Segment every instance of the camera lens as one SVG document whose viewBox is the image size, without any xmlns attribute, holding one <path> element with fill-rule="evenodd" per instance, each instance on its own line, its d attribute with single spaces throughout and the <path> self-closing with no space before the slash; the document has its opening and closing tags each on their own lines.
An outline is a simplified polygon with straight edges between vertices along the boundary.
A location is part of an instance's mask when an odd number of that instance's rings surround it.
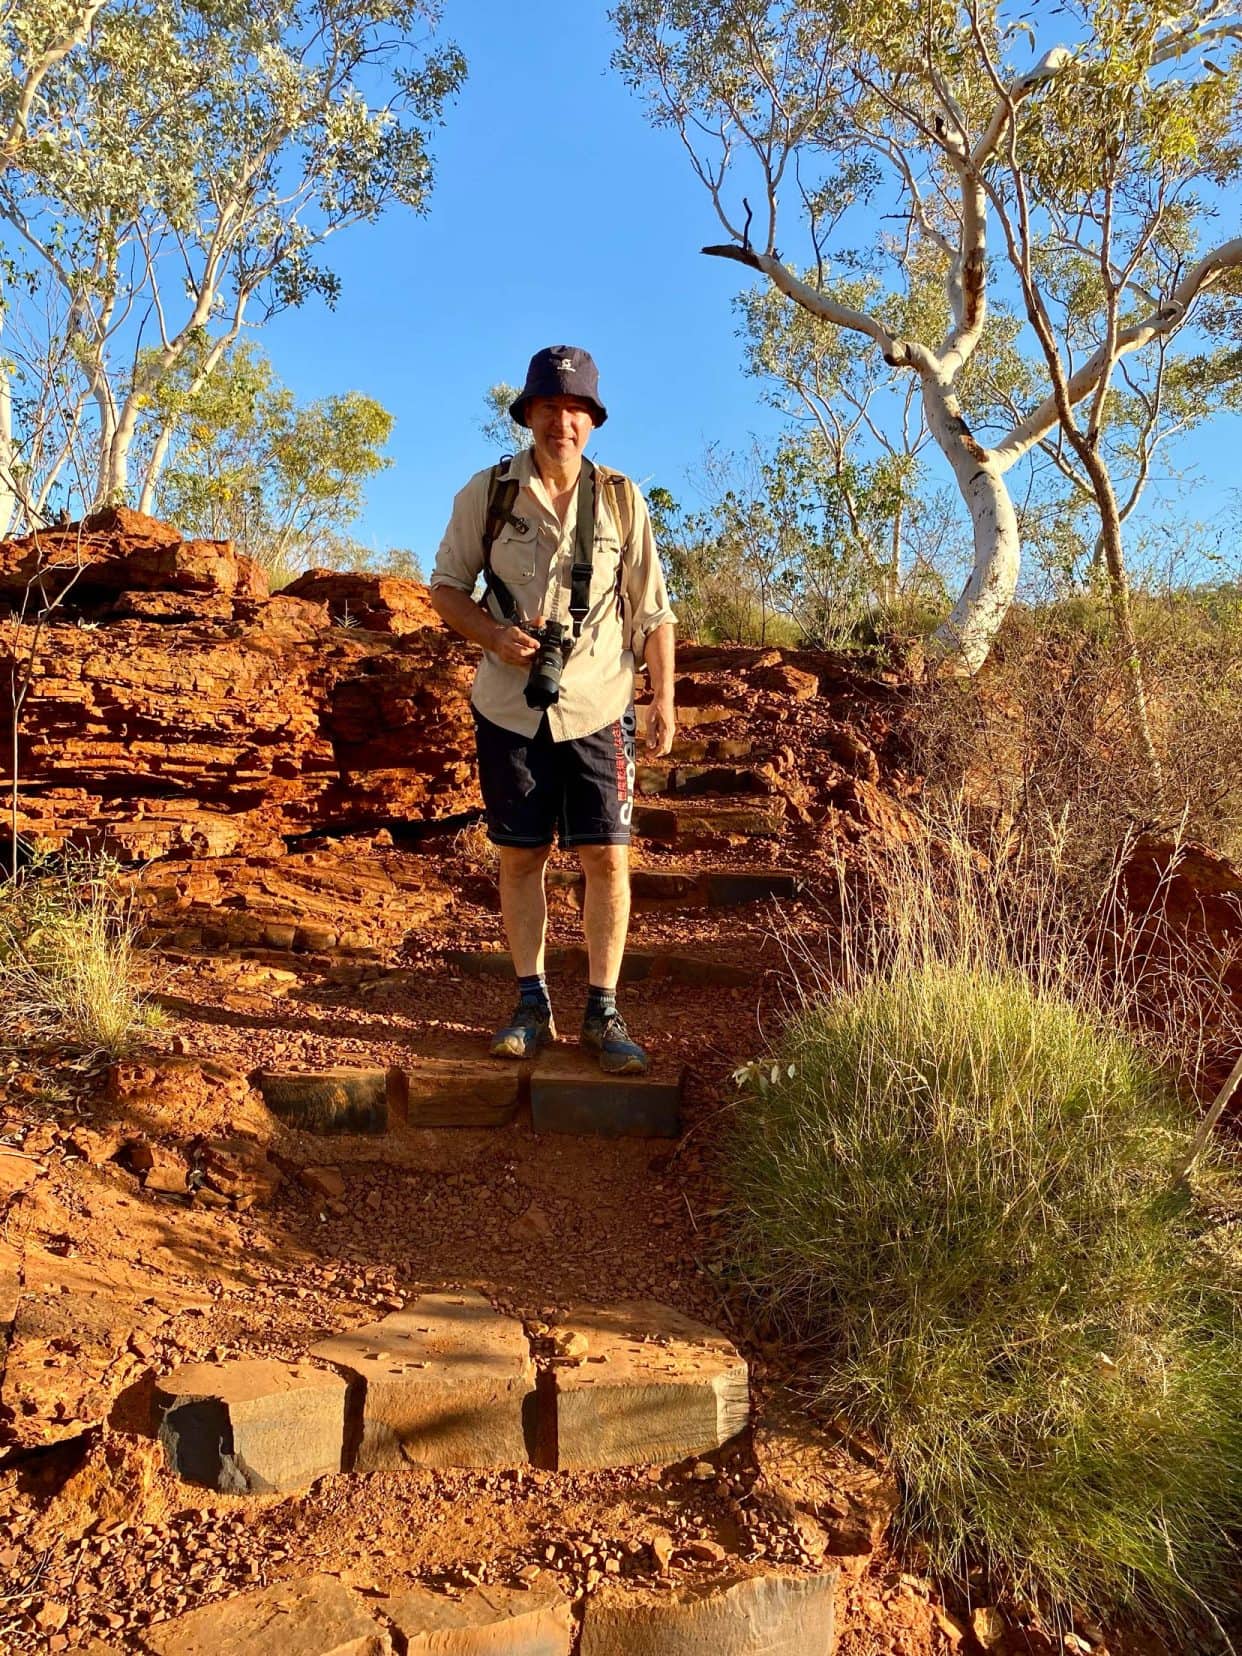
<svg viewBox="0 0 1242 1656">
<path fill-rule="evenodd" d="M 558 622 L 548 622 L 539 634 L 539 649 L 533 661 L 524 694 L 528 706 L 544 710 L 558 701 L 564 658 L 564 627 Z"/>
</svg>

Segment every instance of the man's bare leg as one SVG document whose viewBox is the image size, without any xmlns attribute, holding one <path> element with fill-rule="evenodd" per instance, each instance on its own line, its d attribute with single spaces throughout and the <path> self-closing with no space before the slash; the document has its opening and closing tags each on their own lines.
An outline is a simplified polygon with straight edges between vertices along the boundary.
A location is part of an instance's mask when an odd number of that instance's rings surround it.
<svg viewBox="0 0 1242 1656">
<path fill-rule="evenodd" d="M 629 851 L 626 845 L 582 845 L 578 851 L 585 878 L 583 921 L 589 961 L 589 981 L 591 985 L 615 991 L 619 976 L 627 937 L 630 913 Z"/>
<path fill-rule="evenodd" d="M 544 876 L 551 846 L 532 848 L 499 846 L 501 912 L 514 968 L 519 981 L 520 999 L 512 1021 L 494 1034 L 490 1049 L 493 1056 L 521 1059 L 533 1057 L 544 1040 L 556 1035 L 542 980 L 536 985 L 529 980 L 543 977 L 547 921 L 547 909 Z"/>
<path fill-rule="evenodd" d="M 547 905 L 544 881 L 545 868 L 551 851 L 551 846 L 529 847 L 498 846 L 500 873 L 499 880 L 502 917 L 513 963 L 518 977 L 525 977 L 543 973 L 547 924 Z"/>
<path fill-rule="evenodd" d="M 584 926 L 588 952 L 590 989 L 582 1042 L 599 1054 L 601 1067 L 610 1074 L 644 1073 L 649 1065 L 644 1049 L 630 1038 L 616 1007 L 615 992 L 622 964 L 630 916 L 630 887 L 628 847 L 621 845 L 579 846 L 578 850 L 585 877 Z"/>
</svg>

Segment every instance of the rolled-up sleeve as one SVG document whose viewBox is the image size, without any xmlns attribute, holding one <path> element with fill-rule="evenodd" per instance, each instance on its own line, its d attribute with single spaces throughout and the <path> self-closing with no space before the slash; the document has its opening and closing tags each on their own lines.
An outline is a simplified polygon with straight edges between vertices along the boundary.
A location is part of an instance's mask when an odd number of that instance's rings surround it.
<svg viewBox="0 0 1242 1656">
<path fill-rule="evenodd" d="M 484 472 L 473 477 L 455 496 L 451 516 L 438 550 L 429 582 L 430 589 L 445 585 L 472 594 L 483 565 L 482 539 L 485 519 L 488 474 Z"/>
<path fill-rule="evenodd" d="M 669 603 L 664 574 L 655 544 L 647 503 L 637 488 L 635 492 L 635 515 L 631 533 L 630 554 L 628 561 L 627 594 L 631 614 L 632 644 L 635 662 L 642 660 L 647 637 L 663 624 L 675 624 L 676 617 Z"/>
</svg>

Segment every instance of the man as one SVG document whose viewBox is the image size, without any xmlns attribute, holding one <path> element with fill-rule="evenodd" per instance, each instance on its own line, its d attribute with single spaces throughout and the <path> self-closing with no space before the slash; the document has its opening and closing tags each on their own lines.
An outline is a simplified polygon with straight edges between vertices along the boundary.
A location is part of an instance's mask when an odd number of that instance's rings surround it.
<svg viewBox="0 0 1242 1656">
<path fill-rule="evenodd" d="M 636 663 L 646 663 L 655 696 L 648 713 L 647 748 L 653 756 L 670 752 L 674 734 L 674 623 L 644 501 L 630 481 L 583 460 L 590 434 L 608 417 L 599 399 L 597 366 L 585 350 L 557 345 L 536 353 L 510 415 L 532 432 L 533 446 L 509 462 L 502 479 L 494 467 L 476 474 L 457 496 L 430 582 L 433 606 L 451 628 L 484 648 L 471 696 L 489 838 L 498 846 L 502 914 L 520 994 L 512 1019 L 492 1037 L 492 1055 L 525 1059 L 555 1034 L 544 971 L 547 912 L 544 875 L 555 832 L 578 855 L 585 877 L 583 923 L 589 959 L 589 991 L 581 1038 L 609 1074 L 644 1073 L 648 1054 L 629 1034 L 615 999 L 630 913 L 628 850 L 634 787 L 634 684 Z M 554 700 L 532 680 L 531 665 L 548 657 L 522 623 L 541 628 L 546 620 L 564 627 L 568 646 Z M 487 588 L 481 606 L 471 596 L 481 571 Z M 502 505 L 504 481 L 512 504 Z"/>
</svg>

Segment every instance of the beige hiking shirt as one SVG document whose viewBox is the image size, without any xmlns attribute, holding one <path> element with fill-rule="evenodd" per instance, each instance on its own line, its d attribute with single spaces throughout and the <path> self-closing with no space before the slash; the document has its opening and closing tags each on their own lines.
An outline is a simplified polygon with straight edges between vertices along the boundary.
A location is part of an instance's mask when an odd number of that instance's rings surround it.
<svg viewBox="0 0 1242 1656">
<path fill-rule="evenodd" d="M 623 549 L 611 508 L 612 488 L 598 489 L 589 612 L 564 668 L 559 701 L 546 711 L 552 737 L 557 742 L 589 735 L 620 718 L 633 699 L 636 661 L 641 661 L 647 636 L 661 624 L 674 622 L 645 501 L 634 487 L 634 519 L 628 546 Z M 526 521 L 526 530 L 505 523 L 492 546 L 492 567 L 510 589 L 524 619 L 557 619 L 569 627 L 570 576 L 577 523 L 576 490 L 562 526 L 535 467 L 532 451 L 517 454 L 510 470 L 521 484 L 511 514 Z M 476 473 L 457 495 L 429 584 L 473 592 L 483 566 L 482 545 L 491 468 Z M 534 736 L 543 713 L 527 706 L 523 693 L 530 668 L 510 666 L 486 650 L 476 672 L 471 701 L 482 716 L 505 729 L 527 736 Z M 493 603 L 488 612 L 502 620 Z"/>
</svg>

